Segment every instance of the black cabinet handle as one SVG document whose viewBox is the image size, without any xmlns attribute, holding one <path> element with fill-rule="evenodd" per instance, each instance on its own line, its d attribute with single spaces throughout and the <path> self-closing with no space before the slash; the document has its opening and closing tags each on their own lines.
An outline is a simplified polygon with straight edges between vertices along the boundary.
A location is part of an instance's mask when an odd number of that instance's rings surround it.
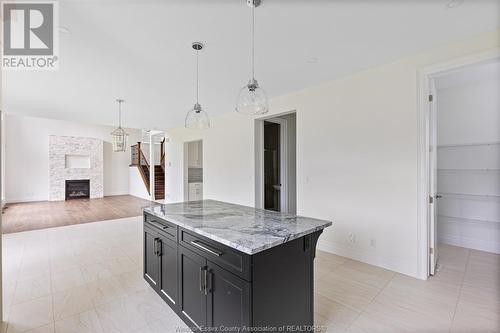
<svg viewBox="0 0 500 333">
<path fill-rule="evenodd" d="M 157 241 L 158 247 L 157 252 L 157 256 L 162 256 L 163 252 L 163 243 L 161 239 L 158 239 L 158 243 Z"/>
<path fill-rule="evenodd" d="M 168 226 L 164 225 L 154 221 L 149 221 L 150 224 L 158 228 L 163 230 L 169 228 Z"/>
<path fill-rule="evenodd" d="M 220 256 L 224 253 L 222 251 L 218 250 L 200 242 L 201 241 L 196 240 L 189 242 L 193 245 L 204 251 L 214 255 L 216 256 Z"/>
<path fill-rule="evenodd" d="M 154 255 L 158 255 L 158 242 L 159 238 L 155 238 L 154 241 Z"/>
<path fill-rule="evenodd" d="M 204 294 L 207 295 L 208 284 L 208 280 L 207 276 L 208 274 L 208 270 L 206 266 L 204 269 Z"/>
<path fill-rule="evenodd" d="M 204 291 L 204 284 L 203 286 L 204 279 L 203 274 L 204 276 L 204 268 L 206 267 L 200 267 L 199 278 L 200 283 L 199 288 L 201 293 L 202 292 Z"/>
</svg>

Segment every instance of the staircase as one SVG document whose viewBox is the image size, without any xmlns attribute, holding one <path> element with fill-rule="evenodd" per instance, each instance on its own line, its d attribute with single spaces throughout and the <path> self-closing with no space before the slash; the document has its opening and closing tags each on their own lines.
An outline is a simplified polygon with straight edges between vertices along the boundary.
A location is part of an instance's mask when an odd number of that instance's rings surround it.
<svg viewBox="0 0 500 333">
<path fill-rule="evenodd" d="M 141 177 L 148 192 L 151 196 L 150 175 L 150 171 L 151 167 L 146 158 L 145 157 L 144 153 L 141 149 L 141 143 L 139 142 L 135 145 L 131 146 L 131 166 L 137 166 L 141 175 Z M 154 200 L 160 200 L 165 198 L 165 164 L 164 141 L 162 141 L 161 148 L 160 165 L 154 165 Z"/>
<path fill-rule="evenodd" d="M 155 168 L 155 181 L 154 179 L 155 187 L 155 199 L 164 199 L 165 197 L 165 177 L 164 168 L 160 165 L 156 165 Z"/>
</svg>

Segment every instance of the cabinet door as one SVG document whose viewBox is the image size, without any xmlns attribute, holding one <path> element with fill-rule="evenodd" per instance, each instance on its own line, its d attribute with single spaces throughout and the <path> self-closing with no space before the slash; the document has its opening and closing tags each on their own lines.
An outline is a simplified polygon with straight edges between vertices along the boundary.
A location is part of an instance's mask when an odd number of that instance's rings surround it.
<svg viewBox="0 0 500 333">
<path fill-rule="evenodd" d="M 156 290 L 158 290 L 159 276 L 160 273 L 159 268 L 159 258 L 157 254 L 158 244 L 159 239 L 157 232 L 154 231 L 148 228 L 144 227 L 144 277 L 149 284 Z"/>
<path fill-rule="evenodd" d="M 206 259 L 179 245 L 178 265 L 179 277 L 179 315 L 183 318 L 185 322 L 191 323 L 199 329 L 206 326 L 206 297 L 203 286 L 206 263 Z"/>
<path fill-rule="evenodd" d="M 208 261 L 208 278 L 207 287 L 208 291 L 207 308 L 207 323 L 209 327 L 237 327 L 250 326 L 250 283 L 238 277 L 214 264 Z"/>
<path fill-rule="evenodd" d="M 164 236 L 160 235 L 160 247 L 159 251 L 160 259 L 160 280 L 159 289 L 160 295 L 172 308 L 176 309 L 177 305 L 178 274 L 177 257 L 177 244 Z"/>
</svg>

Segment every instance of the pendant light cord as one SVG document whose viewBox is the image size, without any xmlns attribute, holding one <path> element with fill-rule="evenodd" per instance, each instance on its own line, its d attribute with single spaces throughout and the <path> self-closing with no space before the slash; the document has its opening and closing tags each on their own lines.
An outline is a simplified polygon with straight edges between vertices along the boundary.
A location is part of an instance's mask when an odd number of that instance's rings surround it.
<svg viewBox="0 0 500 333">
<path fill-rule="evenodd" d="M 121 128 L 121 115 L 122 111 L 121 109 L 122 101 L 118 101 L 119 105 L 119 128 Z"/>
<path fill-rule="evenodd" d="M 252 9 L 252 80 L 255 80 L 255 74 L 254 76 L 255 68 L 255 17 L 254 19 L 255 6 L 253 6 Z"/>
<path fill-rule="evenodd" d="M 196 50 L 196 104 L 198 104 L 199 86 L 199 59 L 198 54 L 199 56 L 199 50 Z"/>
</svg>

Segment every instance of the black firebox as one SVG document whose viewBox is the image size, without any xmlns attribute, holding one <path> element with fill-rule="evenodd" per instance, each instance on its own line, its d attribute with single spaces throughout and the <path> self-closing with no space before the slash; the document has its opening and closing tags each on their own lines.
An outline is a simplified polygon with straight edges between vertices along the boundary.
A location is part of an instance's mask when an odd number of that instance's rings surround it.
<svg viewBox="0 0 500 333">
<path fill-rule="evenodd" d="M 65 199 L 68 200 L 72 199 L 89 198 L 90 196 L 90 181 L 87 179 L 83 180 L 66 180 L 65 185 Z"/>
</svg>

